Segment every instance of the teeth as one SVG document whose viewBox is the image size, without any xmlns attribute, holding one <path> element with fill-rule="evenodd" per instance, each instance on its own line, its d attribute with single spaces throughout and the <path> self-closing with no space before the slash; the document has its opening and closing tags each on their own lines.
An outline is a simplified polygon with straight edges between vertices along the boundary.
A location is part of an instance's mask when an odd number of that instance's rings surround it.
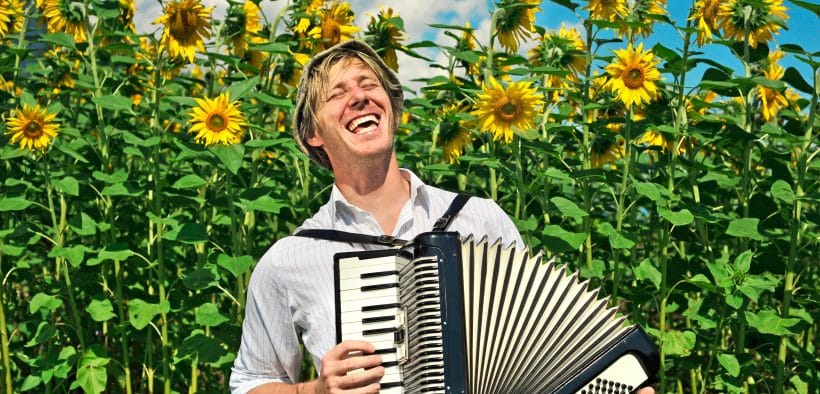
<svg viewBox="0 0 820 394">
<path fill-rule="evenodd" d="M 378 118 L 374 115 L 370 114 L 372 115 L 366 115 L 352 120 L 348 125 L 348 130 L 352 132 L 353 131 L 360 125 L 366 122 L 371 121 L 375 123 L 378 123 Z"/>
</svg>

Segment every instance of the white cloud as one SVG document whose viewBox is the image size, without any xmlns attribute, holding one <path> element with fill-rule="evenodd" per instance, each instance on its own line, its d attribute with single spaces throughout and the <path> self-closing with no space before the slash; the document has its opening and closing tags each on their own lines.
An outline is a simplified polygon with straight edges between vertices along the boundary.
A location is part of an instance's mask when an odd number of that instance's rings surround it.
<svg viewBox="0 0 820 394">
<path fill-rule="evenodd" d="M 406 43 L 428 40 L 441 45 L 454 45 L 453 38 L 444 35 L 443 29 L 432 28 L 429 24 L 447 24 L 463 26 L 468 20 L 476 30 L 476 37 L 481 42 L 486 42 L 488 38 L 490 20 L 488 0 L 350 0 L 351 7 L 356 15 L 355 24 L 364 30 L 371 17 L 375 15 L 383 8 L 390 7 L 402 17 L 407 38 Z M 443 74 L 442 70 L 430 68 L 427 61 L 399 53 L 399 76 L 403 83 L 413 89 L 420 87 L 419 83 L 412 82 L 413 79 Z M 162 14 L 162 7 L 159 0 L 136 0 L 135 24 L 138 33 L 160 33 L 161 27 L 151 23 Z M 291 1 L 281 0 L 274 1 L 264 0 L 259 5 L 270 24 L 276 16 Z M 213 19 L 220 20 L 224 18 L 228 3 L 224 0 L 202 0 L 205 6 L 214 6 Z M 419 53 L 434 60 L 437 64 L 446 64 L 446 57 L 441 51 L 420 49 Z"/>
</svg>

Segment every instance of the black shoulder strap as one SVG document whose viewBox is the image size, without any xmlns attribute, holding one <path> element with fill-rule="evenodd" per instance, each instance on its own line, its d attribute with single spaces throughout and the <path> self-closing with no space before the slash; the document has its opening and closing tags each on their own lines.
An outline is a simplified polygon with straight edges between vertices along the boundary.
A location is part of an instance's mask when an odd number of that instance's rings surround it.
<svg viewBox="0 0 820 394">
<path fill-rule="evenodd" d="M 339 242 L 382 245 L 394 247 L 399 246 L 404 246 L 408 241 L 387 235 L 378 236 L 347 232 L 338 230 L 320 229 L 305 229 L 297 232 L 292 235 L 296 236 L 305 237 Z M 433 231 L 445 231 L 449 225 L 451 221 L 462 208 L 470 197 L 469 195 L 458 194 L 454 199 L 442 217 L 437 220 L 434 225 Z"/>
<path fill-rule="evenodd" d="M 445 231 L 449 225 L 452 220 L 463 207 L 470 198 L 469 195 L 462 194 L 458 194 L 451 203 L 447 210 L 442 217 L 437 220 L 433 227 L 433 231 Z"/>
<path fill-rule="evenodd" d="M 387 235 L 376 236 L 342 231 L 338 230 L 320 229 L 306 229 L 296 232 L 294 236 L 308 237 L 312 238 L 349 243 L 372 244 L 376 244 L 395 247 L 405 245 L 408 241 Z"/>
</svg>

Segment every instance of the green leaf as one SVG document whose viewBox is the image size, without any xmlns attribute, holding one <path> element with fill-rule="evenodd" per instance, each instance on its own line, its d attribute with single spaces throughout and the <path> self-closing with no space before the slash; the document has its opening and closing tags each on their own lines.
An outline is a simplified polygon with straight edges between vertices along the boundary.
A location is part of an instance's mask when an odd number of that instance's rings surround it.
<svg viewBox="0 0 820 394">
<path fill-rule="evenodd" d="M 124 261 L 136 254 L 129 249 L 127 244 L 121 243 L 114 243 L 107 246 L 99 252 L 97 257 L 88 260 L 87 265 L 94 266 L 108 260 L 115 261 Z"/>
<path fill-rule="evenodd" d="M 232 84 L 225 90 L 230 96 L 230 101 L 240 100 L 252 90 L 258 84 L 260 79 L 258 76 L 255 76 Z"/>
<path fill-rule="evenodd" d="M 735 294 L 727 294 L 724 298 L 726 304 L 736 310 L 739 310 L 743 304 L 743 297 L 740 296 Z"/>
<path fill-rule="evenodd" d="M 179 355 L 185 358 L 196 355 L 199 357 L 199 362 L 208 363 L 216 362 L 221 357 L 227 353 L 220 341 L 214 338 L 203 335 L 201 331 L 197 330 L 183 341 L 179 348 Z"/>
<path fill-rule="evenodd" d="M 175 182 L 172 187 L 176 189 L 182 189 L 197 188 L 204 185 L 208 183 L 208 182 L 199 176 L 195 174 L 189 174 L 182 177 Z"/>
<path fill-rule="evenodd" d="M 40 311 L 42 308 L 48 311 L 52 311 L 62 306 L 63 302 L 62 300 L 54 296 L 46 294 L 41 292 L 36 294 L 31 300 L 29 304 L 29 310 L 31 314 Z"/>
<path fill-rule="evenodd" d="M 766 309 L 757 313 L 746 311 L 745 316 L 749 326 L 764 334 L 770 334 L 780 336 L 792 335 L 793 333 L 789 328 L 797 324 L 801 319 L 796 318 L 782 318 L 773 310 Z"/>
<path fill-rule="evenodd" d="M 795 199 L 795 195 L 790 185 L 786 181 L 782 180 L 776 180 L 772 185 L 771 190 L 771 194 L 773 198 L 780 200 L 787 203 L 793 203 Z"/>
<path fill-rule="evenodd" d="M 563 197 L 557 196 L 550 200 L 558 209 L 563 215 L 575 218 L 579 218 L 587 216 L 589 214 L 580 208 L 573 202 Z"/>
<path fill-rule="evenodd" d="M 738 377 L 740 373 L 740 365 L 737 359 L 734 355 L 726 353 L 722 353 L 717 356 L 718 361 L 729 374 L 729 375 L 734 377 Z"/>
<path fill-rule="evenodd" d="M 820 4 L 818 4 L 806 1 L 798 0 L 790 0 L 790 2 L 813 13 L 817 16 L 820 17 Z"/>
<path fill-rule="evenodd" d="M 760 275 L 747 275 L 744 279 L 742 283 L 738 286 L 738 290 L 752 300 L 758 300 L 761 294 L 766 291 L 774 293 L 776 288 L 779 284 L 779 280 L 771 274 L 767 273 Z"/>
<path fill-rule="evenodd" d="M 641 195 L 646 197 L 656 202 L 663 202 L 666 200 L 664 196 L 661 191 L 661 188 L 657 184 L 649 182 L 635 182 L 635 188 L 636 192 Z M 663 191 L 667 191 L 664 188 Z"/>
<path fill-rule="evenodd" d="M 39 41 L 49 43 L 60 46 L 66 47 L 72 49 L 76 49 L 75 42 L 73 36 L 63 32 L 57 32 L 51 33 L 42 34 Z"/>
<path fill-rule="evenodd" d="M 127 181 L 129 177 L 129 173 L 123 169 L 119 169 L 110 175 L 106 173 L 98 171 L 93 171 L 92 175 L 95 179 L 99 180 L 108 184 L 112 184 L 121 183 Z"/>
<path fill-rule="evenodd" d="M 17 257 L 21 255 L 26 248 L 13 245 L 5 244 L 0 244 L 0 254 L 8 256 Z"/>
<path fill-rule="evenodd" d="M 662 347 L 665 354 L 670 355 L 676 355 L 685 356 L 689 354 L 694 347 L 696 340 L 696 336 L 694 332 L 690 331 L 685 331 L 671 330 L 664 333 L 662 337 Z"/>
<path fill-rule="evenodd" d="M 31 390 L 37 387 L 42 383 L 42 379 L 38 376 L 32 375 L 28 375 L 24 380 L 20 388 L 20 391 L 23 392 Z"/>
<path fill-rule="evenodd" d="M 226 254 L 220 254 L 217 258 L 217 264 L 231 272 L 235 277 L 239 277 L 250 270 L 254 262 L 253 256 L 246 255 L 234 257 Z"/>
<path fill-rule="evenodd" d="M 812 94 L 813 90 L 812 86 L 808 83 L 805 80 L 798 70 L 793 66 L 787 68 L 782 79 L 796 89 L 804 93 L 808 94 Z"/>
<path fill-rule="evenodd" d="M 101 393 L 106 389 L 107 379 L 106 365 L 111 361 L 109 357 L 104 356 L 105 352 L 97 346 L 94 348 L 90 349 L 83 354 L 82 360 L 77 370 L 77 377 L 80 387 L 82 387 L 85 393 Z"/>
<path fill-rule="evenodd" d="M 220 161 L 232 174 L 236 175 L 240 167 L 241 167 L 245 151 L 244 145 L 240 144 L 229 145 L 231 146 L 219 145 L 214 145 L 208 148 L 211 153 L 220 160 Z"/>
<path fill-rule="evenodd" d="M 64 178 L 60 180 L 55 181 L 53 184 L 56 190 L 65 194 L 73 196 L 79 196 L 79 186 L 78 181 L 74 178 L 69 176 Z"/>
<path fill-rule="evenodd" d="M 585 234 L 566 231 L 561 226 L 555 225 L 545 225 L 542 230 L 543 240 L 543 244 L 549 252 L 558 253 L 570 252 L 577 250 L 583 243 L 585 238 Z"/>
<path fill-rule="evenodd" d="M 659 289 L 662 276 L 661 272 L 653 265 L 651 261 L 647 258 L 642 261 L 638 266 L 633 269 L 633 271 L 637 279 L 642 280 L 648 280 L 652 282 L 656 289 Z"/>
<path fill-rule="evenodd" d="M 68 225 L 77 235 L 82 236 L 95 235 L 97 229 L 96 222 L 88 215 L 84 212 L 82 212 L 79 217 L 75 216 L 68 220 Z"/>
<path fill-rule="evenodd" d="M 480 56 L 476 51 L 472 51 L 468 50 L 469 51 L 462 51 L 452 54 L 457 58 L 471 64 L 475 64 L 480 62 Z"/>
<path fill-rule="evenodd" d="M 694 220 L 694 215 L 687 209 L 683 209 L 680 211 L 673 211 L 662 207 L 658 207 L 658 212 L 660 216 L 676 226 L 683 226 L 691 224 Z"/>
<path fill-rule="evenodd" d="M 91 302 L 85 309 L 90 315 L 93 320 L 99 322 L 103 322 L 109 320 L 117 316 L 113 312 L 113 307 L 111 303 L 107 298 L 103 300 L 92 300 Z"/>
<path fill-rule="evenodd" d="M 67 248 L 63 247 L 55 247 L 48 255 L 48 257 L 61 257 L 66 258 L 73 267 L 78 267 L 83 263 L 84 259 L 85 253 L 93 250 L 84 245 L 75 245 Z"/>
<path fill-rule="evenodd" d="M 694 285 L 702 289 L 711 291 L 715 292 L 719 289 L 711 283 L 711 281 L 703 274 L 699 273 L 688 279 L 687 278 L 686 282 Z"/>
<path fill-rule="evenodd" d="M 748 273 L 751 263 L 753 256 L 753 252 L 750 250 L 746 250 L 736 257 L 733 264 L 735 271 L 743 273 Z"/>
<path fill-rule="evenodd" d="M 197 308 L 196 314 L 196 323 L 207 326 L 217 326 L 230 320 L 229 318 L 219 312 L 217 305 L 212 303 L 206 303 Z"/>
<path fill-rule="evenodd" d="M 200 268 L 186 273 L 182 280 L 184 286 L 192 290 L 201 290 L 212 286 L 217 283 L 218 276 L 209 268 Z"/>
<path fill-rule="evenodd" d="M 282 207 L 287 207 L 289 203 L 285 201 L 275 199 L 269 196 L 263 196 L 251 201 L 242 198 L 238 204 L 245 212 L 256 211 L 278 214 Z"/>
<path fill-rule="evenodd" d="M 737 237 L 744 237 L 756 240 L 764 240 L 763 236 L 759 233 L 757 229 L 759 222 L 759 218 L 742 218 L 731 221 L 726 231 L 726 234 Z"/>
<path fill-rule="evenodd" d="M 293 107 L 293 103 L 290 99 L 272 96 L 261 92 L 253 92 L 249 94 L 250 98 L 258 100 L 265 103 L 282 109 L 287 110 Z"/>
<path fill-rule="evenodd" d="M 734 177 L 729 177 L 723 174 L 714 172 L 710 172 L 697 180 L 700 183 L 704 183 L 710 181 L 716 181 L 720 186 L 729 187 L 733 187 L 738 184 L 740 178 Z"/>
<path fill-rule="evenodd" d="M 5 211 L 18 211 L 23 210 L 29 207 L 33 202 L 29 201 L 22 197 L 8 197 L 6 198 L 0 198 L 0 212 Z"/>
<path fill-rule="evenodd" d="M 617 249 L 630 249 L 635 245 L 634 236 L 624 232 L 613 231 L 608 235 L 610 242 L 612 248 Z"/>
<path fill-rule="evenodd" d="M 755 83 L 764 87 L 779 91 L 785 90 L 785 85 L 782 81 L 769 79 L 764 77 L 755 77 L 751 79 L 755 82 Z"/>
<path fill-rule="evenodd" d="M 726 289 L 731 289 L 733 285 L 732 279 L 727 268 L 726 263 L 721 261 L 714 262 L 708 261 L 706 265 L 714 280 L 717 286 Z"/>
<path fill-rule="evenodd" d="M 197 223 L 183 223 L 180 227 L 179 231 L 176 236 L 174 240 L 179 241 L 185 243 L 193 243 L 208 242 L 208 236 L 206 228 L 204 225 Z"/>
<path fill-rule="evenodd" d="M 25 345 L 25 347 L 32 347 L 44 343 L 54 337 L 57 331 L 55 327 L 51 324 L 47 322 L 41 321 L 38 326 L 35 334 Z"/>
<path fill-rule="evenodd" d="M 92 97 L 92 101 L 100 107 L 104 109 L 115 110 L 130 110 L 133 103 L 130 98 L 125 97 L 118 95 L 107 95 L 103 96 L 97 97 Z"/>
<path fill-rule="evenodd" d="M 159 304 L 148 303 L 140 299 L 132 299 L 128 304 L 128 309 L 129 321 L 132 326 L 137 329 L 140 330 L 147 326 L 153 319 L 156 315 L 160 314 L 161 309 Z"/>
<path fill-rule="evenodd" d="M 135 197 L 140 195 L 144 193 L 144 190 L 131 185 L 132 184 L 120 183 L 114 183 L 116 184 L 109 185 L 103 188 L 101 194 L 105 196 L 122 196 Z"/>
<path fill-rule="evenodd" d="M 601 259 L 596 259 L 592 261 L 591 267 L 585 264 L 581 266 L 580 272 L 581 278 L 597 278 L 602 279 L 605 277 L 606 269 L 605 263 Z"/>
</svg>

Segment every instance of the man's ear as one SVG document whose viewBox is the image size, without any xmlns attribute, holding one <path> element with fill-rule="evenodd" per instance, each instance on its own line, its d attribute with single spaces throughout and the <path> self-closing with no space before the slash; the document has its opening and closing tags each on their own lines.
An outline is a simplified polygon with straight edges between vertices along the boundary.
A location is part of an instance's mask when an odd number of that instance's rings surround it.
<svg viewBox="0 0 820 394">
<path fill-rule="evenodd" d="M 309 145 L 313 147 L 318 148 L 323 146 L 323 141 L 321 137 L 317 132 L 313 132 L 311 136 L 306 139 L 306 141 Z"/>
</svg>

